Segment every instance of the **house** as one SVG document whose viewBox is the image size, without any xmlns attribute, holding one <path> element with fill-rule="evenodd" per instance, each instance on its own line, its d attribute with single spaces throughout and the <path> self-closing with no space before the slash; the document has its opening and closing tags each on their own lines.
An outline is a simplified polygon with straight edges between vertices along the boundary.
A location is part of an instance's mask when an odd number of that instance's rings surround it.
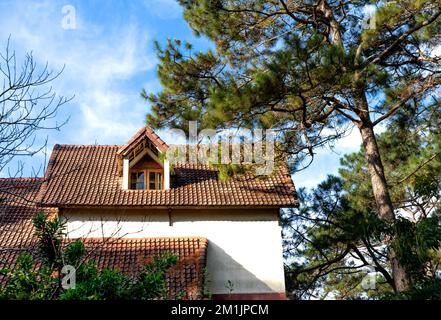
<svg viewBox="0 0 441 320">
<path fill-rule="evenodd" d="M 83 145 L 55 145 L 44 178 L 32 179 L 0 179 L 0 193 L 9 187 L 17 192 L 7 194 L 21 194 L 3 205 L 7 223 L 0 222 L 0 228 L 7 229 L 0 239 L 2 247 L 26 245 L 10 234 L 18 225 L 32 243 L 30 218 L 36 210 L 44 210 L 66 220 L 68 238 L 84 238 L 87 248 L 95 248 L 94 255 L 100 266 L 116 267 L 126 272 L 135 272 L 150 255 L 166 250 L 174 252 L 179 256 L 179 263 L 169 277 L 169 285 L 174 292 L 185 291 L 189 298 L 195 298 L 203 284 L 215 299 L 285 299 L 285 291 L 281 233 L 279 214 L 280 208 L 297 206 L 294 185 L 286 165 L 278 166 L 269 177 L 259 178 L 248 172 L 223 180 L 219 178 L 217 166 L 206 163 L 179 162 L 172 166 L 164 155 L 170 147 L 148 127 L 143 127 L 125 146 Z"/>
</svg>

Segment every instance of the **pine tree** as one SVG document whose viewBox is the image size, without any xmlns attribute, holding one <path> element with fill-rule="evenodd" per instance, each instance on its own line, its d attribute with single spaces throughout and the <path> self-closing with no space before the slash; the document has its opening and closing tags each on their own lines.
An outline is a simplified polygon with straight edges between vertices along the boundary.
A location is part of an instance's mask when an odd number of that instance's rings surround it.
<svg viewBox="0 0 441 320">
<path fill-rule="evenodd" d="M 371 191 L 375 200 L 375 211 L 380 220 L 390 225 L 394 224 L 396 216 L 374 128 L 386 122 L 400 110 L 413 109 L 418 116 L 429 104 L 440 105 L 435 91 L 440 87 L 440 59 L 435 50 L 440 46 L 440 1 L 429 0 L 368 1 L 292 0 L 181 0 L 185 18 L 197 35 L 206 37 L 214 43 L 216 50 L 194 53 L 191 44 L 170 40 L 164 48 L 158 45 L 159 66 L 158 73 L 164 90 L 157 94 L 142 93 L 152 104 L 152 112 L 147 119 L 152 126 L 183 127 L 187 120 L 198 120 L 202 127 L 220 128 L 245 126 L 252 127 L 261 126 L 280 130 L 284 151 L 299 163 L 313 158 L 316 148 L 329 144 L 343 136 L 348 129 L 355 126 L 361 134 Z M 388 254 L 393 273 L 394 290 L 398 293 L 408 289 L 409 277 L 393 246 L 389 246 Z M 367 11 L 373 11 L 369 21 L 365 17 Z"/>
<path fill-rule="evenodd" d="M 341 161 L 342 166 L 339 176 L 330 176 L 311 192 L 298 191 L 303 203 L 300 208 L 283 212 L 285 255 L 290 264 L 286 271 L 288 291 L 293 298 L 304 299 L 312 296 L 341 298 L 397 298 L 440 299 L 441 282 L 439 278 L 441 256 L 441 131 L 440 122 L 426 119 L 440 118 L 441 109 L 429 107 L 424 117 L 417 116 L 410 110 L 400 110 L 391 120 L 386 130 L 378 138 L 379 151 L 383 154 L 384 166 L 393 205 L 398 214 L 394 224 L 388 225 L 378 217 L 375 211 L 376 205 L 371 193 L 371 182 L 368 176 L 367 164 L 363 150 L 343 157 Z M 388 238 L 393 238 L 392 246 L 406 269 L 409 280 L 409 289 L 399 295 L 393 295 L 394 284 L 386 257 L 388 248 L 385 244 Z"/>
</svg>

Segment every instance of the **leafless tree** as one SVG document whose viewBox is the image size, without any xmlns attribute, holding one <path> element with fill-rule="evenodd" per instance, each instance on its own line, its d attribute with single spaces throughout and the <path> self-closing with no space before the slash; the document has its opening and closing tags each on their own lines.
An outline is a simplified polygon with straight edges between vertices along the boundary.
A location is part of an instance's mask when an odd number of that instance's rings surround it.
<svg viewBox="0 0 441 320">
<path fill-rule="evenodd" d="M 66 123 L 67 119 L 60 122 L 56 119 L 60 107 L 70 101 L 73 97 L 68 98 L 58 95 L 50 84 L 63 73 L 64 67 L 59 71 L 55 72 L 49 68 L 47 62 L 43 67 L 38 66 L 31 51 L 26 54 L 22 63 L 17 62 L 17 56 L 15 51 L 10 49 L 10 38 L 8 38 L 5 50 L 0 55 L 0 171 L 4 170 L 16 157 L 27 156 L 32 156 L 44 149 L 47 144 L 47 137 L 43 139 L 39 138 L 42 133 L 49 130 L 58 130 Z M 23 166 L 19 165 L 17 171 L 8 175 L 17 176 L 22 175 Z"/>
</svg>

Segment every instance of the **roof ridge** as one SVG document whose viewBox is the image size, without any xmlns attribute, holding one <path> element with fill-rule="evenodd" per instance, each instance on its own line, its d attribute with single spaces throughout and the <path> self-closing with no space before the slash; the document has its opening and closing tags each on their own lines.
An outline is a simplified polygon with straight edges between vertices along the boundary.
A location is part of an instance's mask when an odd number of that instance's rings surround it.
<svg viewBox="0 0 441 320">
<path fill-rule="evenodd" d="M 195 236 L 156 236 L 158 237 L 151 236 L 153 237 L 131 238 L 105 237 L 96 237 L 74 238 L 66 238 L 66 240 L 73 240 L 80 239 L 84 241 L 102 241 L 111 239 L 114 241 L 132 241 L 151 240 L 158 239 L 160 240 L 164 239 L 175 240 L 195 240 L 208 241 L 207 237 Z"/>
<path fill-rule="evenodd" d="M 101 148 L 112 148 L 121 147 L 121 145 L 106 145 L 88 144 L 57 144 L 53 147 L 61 148 L 66 147 L 76 147 L 80 148 L 83 147 L 88 148 L 92 147 Z"/>
<path fill-rule="evenodd" d="M 44 180 L 44 177 L 0 177 L 0 181 L 29 181 L 40 180 Z"/>
</svg>

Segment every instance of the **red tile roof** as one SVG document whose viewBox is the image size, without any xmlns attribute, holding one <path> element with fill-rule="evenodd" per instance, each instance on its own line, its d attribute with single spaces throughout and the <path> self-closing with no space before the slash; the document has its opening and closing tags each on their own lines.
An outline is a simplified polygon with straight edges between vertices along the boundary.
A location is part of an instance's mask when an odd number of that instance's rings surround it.
<svg viewBox="0 0 441 320">
<path fill-rule="evenodd" d="M 289 207 L 298 205 L 294 185 L 286 167 L 280 167 L 270 176 L 263 178 L 257 178 L 249 173 L 222 181 L 218 177 L 218 172 L 216 168 L 209 165 L 195 164 L 176 164 L 173 168 L 173 174 L 171 178 L 171 188 L 167 190 L 123 190 L 121 185 L 122 179 L 119 175 L 117 160 L 118 146 L 97 146 L 55 145 L 46 174 L 46 180 L 41 189 L 39 200 L 45 206 L 63 207 L 88 206 L 139 206 L 162 207 Z"/>
<path fill-rule="evenodd" d="M 44 179 L 40 178 L 15 178 L 7 179 L 1 178 L 0 184 L 0 269 L 4 267 L 14 267 L 17 256 L 25 250 L 31 250 L 35 245 L 36 240 L 33 233 L 32 217 L 39 212 L 44 212 L 50 215 L 56 215 L 57 209 L 53 208 L 45 208 L 37 207 L 35 203 L 35 198 Z"/>
<path fill-rule="evenodd" d="M 202 284 L 206 262 L 207 239 L 198 237 L 187 237 L 185 238 L 154 238 L 132 239 L 84 239 L 86 249 L 91 253 L 90 258 L 94 260 L 100 268 L 106 267 L 121 270 L 127 274 L 134 275 L 141 270 L 144 264 L 151 262 L 153 256 L 165 252 L 171 252 L 178 257 L 178 262 L 172 268 L 167 275 L 167 279 L 170 297 L 178 297 L 184 293 L 183 297 L 194 299 L 198 298 L 201 292 Z"/>
<path fill-rule="evenodd" d="M 90 258 L 97 262 L 98 267 L 117 268 L 122 271 L 132 275 L 141 269 L 142 265 L 148 262 L 155 255 L 165 251 L 170 251 L 178 256 L 178 262 L 169 273 L 167 277 L 170 295 L 174 297 L 185 291 L 187 298 L 197 298 L 203 275 L 206 259 L 207 240 L 204 238 L 190 237 L 188 238 L 153 238 L 131 239 L 108 238 L 98 239 L 83 239 Z M 37 207 L 35 203 L 35 198 L 44 179 L 0 179 L 0 268 L 14 268 L 18 254 L 27 251 L 35 254 L 35 247 L 36 241 L 32 219 L 35 214 L 42 211 L 52 216 L 57 215 L 57 209 Z M 0 283 L 5 282 L 5 278 L 0 275 Z"/>
<path fill-rule="evenodd" d="M 36 206 L 35 199 L 39 191 L 40 186 L 45 179 L 39 178 L 18 178 L 6 179 L 2 178 L 0 181 L 0 245 L 13 244 L 18 248 L 31 245 L 34 239 L 31 232 L 27 232 L 32 228 L 32 217 L 39 212 L 44 212 L 53 216 L 57 213 L 57 208 L 42 208 Z M 9 245 L 7 246 L 11 249 Z"/>
</svg>

